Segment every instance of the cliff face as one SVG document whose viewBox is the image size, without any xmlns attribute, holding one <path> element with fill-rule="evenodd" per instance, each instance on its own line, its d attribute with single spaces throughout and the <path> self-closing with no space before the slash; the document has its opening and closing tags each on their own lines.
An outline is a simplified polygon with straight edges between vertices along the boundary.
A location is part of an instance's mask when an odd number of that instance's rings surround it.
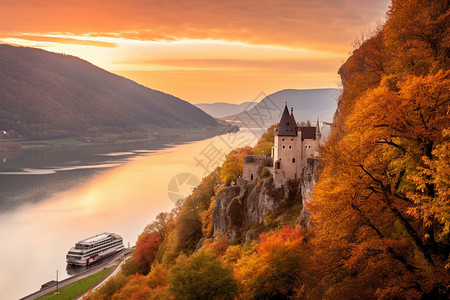
<svg viewBox="0 0 450 300">
<path fill-rule="evenodd" d="M 226 235 L 229 240 L 233 242 L 243 241 L 253 238 L 252 229 L 264 224 L 264 219 L 270 212 L 275 212 L 283 205 L 300 201 L 302 202 L 300 216 L 297 221 L 301 226 L 308 226 L 309 222 L 309 214 L 305 207 L 304 203 L 308 202 L 311 196 L 310 194 L 317 178 L 317 174 L 318 161 L 313 159 L 306 159 L 302 167 L 302 174 L 300 180 L 293 182 L 289 182 L 276 190 L 272 176 L 254 183 L 243 180 L 239 180 L 236 185 L 227 188 L 217 193 L 215 206 L 213 211 L 212 218 L 214 236 L 222 235 Z"/>
<path fill-rule="evenodd" d="M 302 162 L 301 170 L 302 170 L 300 183 L 299 182 L 302 199 L 303 204 L 299 222 L 303 227 L 309 227 L 310 221 L 310 213 L 307 209 L 305 204 L 309 203 L 312 197 L 313 188 L 315 184 L 318 179 L 318 173 L 319 161 L 315 159 L 308 158 Z"/>
<path fill-rule="evenodd" d="M 245 180 L 241 180 L 235 185 L 220 191 L 216 197 L 216 203 L 212 217 L 214 231 L 214 235 L 221 234 L 225 235 L 233 242 L 242 239 L 245 231 L 249 229 L 251 224 L 261 224 L 268 212 L 276 209 L 282 197 L 274 188 L 273 180 L 269 178 L 260 181 L 255 184 L 246 182 Z"/>
</svg>

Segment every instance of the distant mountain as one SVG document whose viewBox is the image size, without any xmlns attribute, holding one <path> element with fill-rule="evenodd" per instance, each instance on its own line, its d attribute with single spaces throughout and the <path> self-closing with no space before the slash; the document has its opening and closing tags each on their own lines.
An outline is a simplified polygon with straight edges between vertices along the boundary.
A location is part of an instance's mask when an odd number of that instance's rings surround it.
<svg viewBox="0 0 450 300">
<path fill-rule="evenodd" d="M 214 118 L 187 102 L 165 93 L 150 89 L 125 78 L 106 71 L 76 57 L 53 53 L 38 49 L 0 45 L 0 130 L 13 130 L 27 138 L 51 138 L 69 136 L 91 136 L 107 133 L 144 133 L 146 126 L 173 128 L 201 128 L 207 126 L 219 126 Z"/>
<path fill-rule="evenodd" d="M 239 104 L 226 103 L 222 102 L 218 102 L 216 103 L 206 103 L 194 104 L 198 107 L 210 115 L 216 118 L 222 118 L 226 116 L 237 114 L 245 110 L 249 110 L 258 103 L 254 102 L 246 102 Z"/>
<path fill-rule="evenodd" d="M 265 129 L 271 125 L 279 122 L 284 107 L 287 103 L 289 110 L 293 108 L 296 121 L 299 123 L 310 121 L 311 125 L 315 127 L 318 116 L 319 117 L 321 130 L 323 138 L 327 138 L 330 132 L 330 126 L 326 124 L 332 122 L 334 113 L 337 107 L 337 99 L 341 91 L 340 89 L 329 88 L 327 89 L 311 89 L 305 90 L 287 89 L 276 92 L 267 96 L 260 102 L 252 108 L 240 113 L 223 117 L 222 119 L 232 122 L 241 127 L 255 127 Z"/>
<path fill-rule="evenodd" d="M 293 108 L 295 117 L 297 122 L 308 121 L 312 123 L 319 117 L 321 121 L 331 122 L 337 106 L 337 99 L 341 89 L 327 88 L 329 89 L 311 89 L 305 90 L 287 89 L 276 92 L 267 96 L 259 103 L 249 110 L 236 114 L 224 117 L 225 120 L 237 120 L 241 122 L 252 122 L 262 120 L 266 123 L 272 124 L 279 121 L 282 110 L 287 102 L 289 109 Z"/>
</svg>

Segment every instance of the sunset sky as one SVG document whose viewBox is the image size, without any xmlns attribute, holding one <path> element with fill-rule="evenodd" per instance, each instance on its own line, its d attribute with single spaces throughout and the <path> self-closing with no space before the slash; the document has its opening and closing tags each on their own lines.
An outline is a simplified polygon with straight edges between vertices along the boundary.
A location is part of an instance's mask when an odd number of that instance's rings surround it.
<svg viewBox="0 0 450 300">
<path fill-rule="evenodd" d="M 351 44 L 364 31 L 372 29 L 378 21 L 384 21 L 390 0 L 229 0 L 225 1 L 205 0 L 174 0 L 170 1 L 142 0 L 113 1 L 107 0 L 74 1 L 56 0 L 0 0 L 0 42 L 41 48 L 49 51 L 74 55 L 112 72 L 122 75 L 151 88 L 166 92 L 193 103 L 221 101 L 239 103 L 252 100 L 262 92 L 267 94 L 286 88 L 306 89 L 338 86 L 337 70 L 353 49 Z"/>
</svg>

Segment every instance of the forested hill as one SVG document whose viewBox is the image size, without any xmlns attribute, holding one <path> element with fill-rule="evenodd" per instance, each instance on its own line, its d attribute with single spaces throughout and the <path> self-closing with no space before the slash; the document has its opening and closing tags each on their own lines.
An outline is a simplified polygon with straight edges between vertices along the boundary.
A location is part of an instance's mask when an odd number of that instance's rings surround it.
<svg viewBox="0 0 450 300">
<path fill-rule="evenodd" d="M 71 136 L 93 136 L 105 133 L 143 133 L 145 124 L 170 128 L 216 126 L 216 121 L 210 116 L 191 104 L 173 96 L 147 88 L 127 79 L 108 72 L 76 57 L 53 53 L 38 49 L 0 45 L 0 130 L 13 130 L 29 139 Z"/>
<path fill-rule="evenodd" d="M 244 183 L 251 187 L 241 192 L 238 177 L 242 175 L 243 157 L 250 154 L 268 154 L 273 144 L 274 127 L 270 128 L 254 148 L 244 147 L 231 151 L 222 166 L 206 177 L 187 199 L 170 213 L 161 213 L 146 228 L 138 240 L 133 258 L 127 261 L 120 274 L 87 299 L 362 299 L 450 299 L 450 129 L 450 76 L 449 45 L 450 5 L 448 0 L 392 0 L 386 23 L 368 39 L 364 40 L 340 70 L 343 86 L 334 129 L 329 139 L 321 148 L 319 174 L 309 203 L 301 180 L 310 177 L 301 171 L 299 181 L 291 181 L 287 190 L 270 188 L 271 174 L 262 167 L 259 172 L 262 179 Z M 301 214 L 305 207 L 311 216 L 310 225 L 302 223 Z M 248 210 L 242 208 L 246 203 Z"/>
</svg>

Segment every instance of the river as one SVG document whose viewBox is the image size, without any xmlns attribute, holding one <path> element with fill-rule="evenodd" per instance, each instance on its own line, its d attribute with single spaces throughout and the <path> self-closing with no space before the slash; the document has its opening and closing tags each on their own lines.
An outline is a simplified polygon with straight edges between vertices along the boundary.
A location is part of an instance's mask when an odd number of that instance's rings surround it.
<svg viewBox="0 0 450 300">
<path fill-rule="evenodd" d="M 0 169 L 0 185 L 3 206 L 0 211 L 0 291 L 2 299 L 14 299 L 22 297 L 40 289 L 41 285 L 56 278 L 56 270 L 59 270 L 59 279 L 63 279 L 78 271 L 67 267 L 65 260 L 66 252 L 78 241 L 101 232 L 115 232 L 122 236 L 126 247 L 134 245 L 139 235 L 147 224 L 151 222 L 159 212 L 171 210 L 176 199 L 187 195 L 200 179 L 222 162 L 229 151 L 237 146 L 254 145 L 262 130 L 241 130 L 241 131 L 181 145 L 166 145 L 163 149 L 143 147 L 123 152 L 83 153 L 75 148 L 71 155 L 62 155 L 58 160 L 52 159 L 52 155 L 43 155 L 45 161 L 36 163 L 31 159 L 9 157 L 10 167 Z"/>
</svg>

